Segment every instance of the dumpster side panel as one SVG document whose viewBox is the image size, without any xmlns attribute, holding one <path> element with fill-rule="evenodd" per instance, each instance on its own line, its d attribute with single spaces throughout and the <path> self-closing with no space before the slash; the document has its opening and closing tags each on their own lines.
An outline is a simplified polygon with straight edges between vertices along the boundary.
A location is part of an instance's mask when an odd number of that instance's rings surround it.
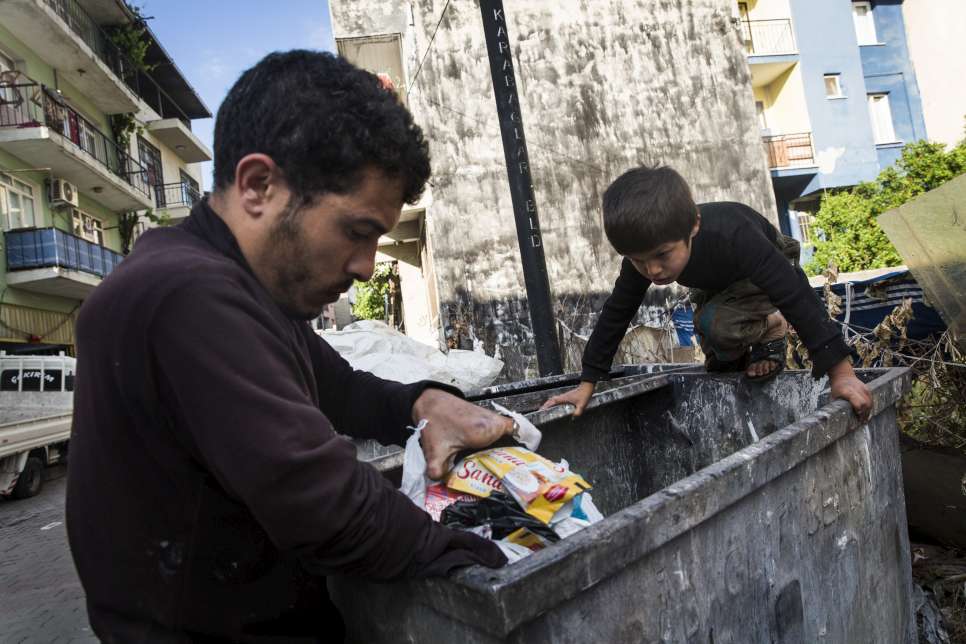
<svg viewBox="0 0 966 644">
<path fill-rule="evenodd" d="M 506 640 L 516 642 L 615 642 L 814 643 L 903 643 L 916 641 L 911 596 L 911 572 L 894 410 L 886 410 L 866 428 L 851 433 L 802 464 L 621 572 L 518 629 Z"/>
<path fill-rule="evenodd" d="M 911 604 L 911 576 L 894 408 L 885 409 L 864 428 L 852 432 L 774 480 L 608 578 L 513 630 L 505 639 L 494 638 L 484 624 L 459 622 L 418 601 L 400 601 L 400 597 L 416 597 L 419 593 L 405 585 L 376 585 L 356 580 L 340 580 L 332 589 L 355 641 L 376 642 L 550 642 L 706 642 L 723 643 L 915 642 L 915 627 Z M 554 579 L 533 579 L 535 593 L 553 593 Z M 451 593 L 468 590 L 439 580 Z M 727 487 L 731 482 L 722 479 L 716 484 Z"/>
</svg>

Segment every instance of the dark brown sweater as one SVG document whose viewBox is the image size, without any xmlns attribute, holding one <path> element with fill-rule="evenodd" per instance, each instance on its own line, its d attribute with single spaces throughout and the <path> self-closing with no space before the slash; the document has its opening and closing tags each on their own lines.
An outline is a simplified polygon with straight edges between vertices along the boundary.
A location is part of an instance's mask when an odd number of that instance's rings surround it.
<svg viewBox="0 0 966 644">
<path fill-rule="evenodd" d="M 146 232 L 134 250 L 85 302 L 78 321 L 78 370 L 68 484 L 67 523 L 72 553 L 87 595 L 89 615 L 95 631 L 105 641 L 179 641 L 209 637 L 240 641 L 269 641 L 279 634 L 341 636 L 342 622 L 327 597 L 323 573 L 336 572 L 381 579 L 436 574 L 493 557 L 494 544 L 437 525 L 371 467 L 357 461 L 354 446 L 335 432 L 397 444 L 404 443 L 414 401 L 430 383 L 403 385 L 354 370 L 305 323 L 285 316 L 250 270 L 226 224 L 203 202 L 182 226 Z"/>
</svg>

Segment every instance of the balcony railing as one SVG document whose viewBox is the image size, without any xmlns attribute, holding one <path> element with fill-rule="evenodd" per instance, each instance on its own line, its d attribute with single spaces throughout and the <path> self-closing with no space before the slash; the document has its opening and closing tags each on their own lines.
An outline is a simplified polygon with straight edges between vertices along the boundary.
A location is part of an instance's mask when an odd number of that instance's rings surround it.
<svg viewBox="0 0 966 644">
<path fill-rule="evenodd" d="M 741 22 L 741 33 L 747 53 L 751 55 L 772 55 L 793 53 L 797 51 L 790 19 L 776 19 L 772 20 L 754 20 Z"/>
<path fill-rule="evenodd" d="M 171 183 L 155 186 L 155 198 L 157 207 L 161 208 L 168 207 L 166 208 L 186 207 L 190 209 L 201 199 L 201 196 L 196 188 L 185 182 Z"/>
<path fill-rule="evenodd" d="M 139 69 L 114 43 L 108 35 L 76 0 L 45 0 L 47 4 L 91 49 L 106 66 L 132 90 L 164 118 L 174 116 L 180 119 L 190 130 L 190 120 L 174 100 L 170 98 L 150 76 Z M 172 108 L 175 113 L 171 114 L 165 106 Z"/>
<path fill-rule="evenodd" d="M 763 137 L 765 152 L 768 160 L 769 168 L 781 168 L 793 166 L 814 165 L 814 154 L 811 133 L 798 133 Z"/>
<path fill-rule="evenodd" d="M 103 278 L 111 272 L 123 259 L 122 255 L 104 247 L 55 228 L 45 228 L 9 231 L 5 233 L 7 271 L 27 270 L 40 268 L 59 267 L 83 272 Z"/>
<path fill-rule="evenodd" d="M 36 127 L 44 125 L 75 144 L 95 161 L 109 170 L 145 196 L 150 195 L 144 166 L 137 161 L 77 112 L 66 105 L 60 97 L 43 85 L 35 83 L 17 84 L 0 84 L 0 127 L 15 127 L 19 128 Z"/>
</svg>

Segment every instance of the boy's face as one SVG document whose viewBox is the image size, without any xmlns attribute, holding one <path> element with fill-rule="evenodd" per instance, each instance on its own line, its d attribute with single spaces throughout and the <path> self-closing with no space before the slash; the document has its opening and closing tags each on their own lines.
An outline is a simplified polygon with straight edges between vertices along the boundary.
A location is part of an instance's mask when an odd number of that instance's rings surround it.
<svg viewBox="0 0 966 644">
<path fill-rule="evenodd" d="M 666 285 L 676 281 L 687 265 L 690 259 L 692 238 L 697 234 L 700 227 L 700 214 L 695 225 L 687 239 L 664 243 L 648 251 L 626 256 L 638 272 L 656 285 Z"/>
</svg>

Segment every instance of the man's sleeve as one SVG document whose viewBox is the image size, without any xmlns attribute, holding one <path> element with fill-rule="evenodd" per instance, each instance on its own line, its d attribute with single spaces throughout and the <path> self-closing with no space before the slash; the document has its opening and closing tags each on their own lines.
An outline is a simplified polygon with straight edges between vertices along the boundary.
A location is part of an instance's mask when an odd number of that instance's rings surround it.
<svg viewBox="0 0 966 644">
<path fill-rule="evenodd" d="M 735 255 L 740 271 L 765 293 L 796 331 L 806 347 L 813 364 L 812 375 L 819 379 L 833 366 L 851 354 L 836 323 L 830 319 L 824 305 L 810 285 L 806 276 L 800 267 L 794 266 L 762 232 L 742 227 L 737 230 L 733 245 Z"/>
<path fill-rule="evenodd" d="M 281 551 L 311 551 L 318 569 L 383 579 L 427 573 L 441 558 L 450 567 L 480 562 L 492 553 L 489 542 L 468 540 L 434 522 L 371 467 L 357 461 L 354 447 L 337 433 L 306 390 L 291 338 L 277 332 L 278 324 L 234 283 L 214 277 L 198 280 L 169 294 L 153 319 L 148 339 L 159 373 L 171 398 L 163 403 L 169 404 L 203 465 L 230 495 L 242 501 Z"/>
<path fill-rule="evenodd" d="M 631 321 L 638 310 L 651 283 L 636 270 L 629 260 L 625 258 L 622 263 L 620 272 L 612 292 L 605 302 L 603 308 L 583 354 L 581 381 L 596 382 L 608 378 L 614 357 Z"/>
<path fill-rule="evenodd" d="M 338 432 L 356 438 L 374 439 L 385 445 L 392 444 L 403 445 L 410 434 L 406 427 L 413 424 L 412 407 L 418 397 L 428 388 L 438 388 L 460 397 L 464 396 L 458 388 L 432 381 L 420 381 L 409 385 L 380 378 L 370 373 L 356 370 L 326 342 L 311 330 L 309 340 L 317 384 L 320 406 Z"/>
</svg>

